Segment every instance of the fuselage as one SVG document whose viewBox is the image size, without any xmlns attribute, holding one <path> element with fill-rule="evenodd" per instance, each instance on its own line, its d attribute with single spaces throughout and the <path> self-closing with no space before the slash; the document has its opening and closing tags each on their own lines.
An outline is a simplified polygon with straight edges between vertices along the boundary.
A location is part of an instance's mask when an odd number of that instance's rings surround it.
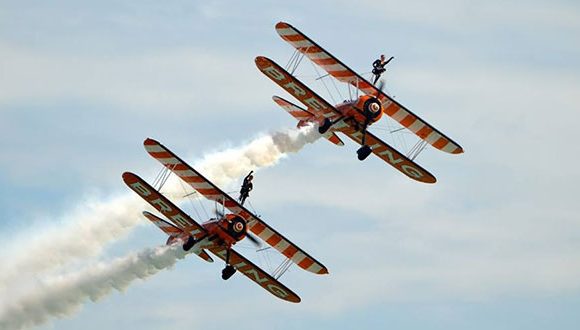
<svg viewBox="0 0 580 330">
<path fill-rule="evenodd" d="M 346 100 L 339 104 L 335 105 L 335 107 L 345 119 L 351 118 L 360 124 L 364 124 L 368 120 L 368 125 L 369 125 L 381 119 L 383 111 L 381 103 L 374 97 L 367 95 L 362 95 L 354 100 Z"/>
</svg>

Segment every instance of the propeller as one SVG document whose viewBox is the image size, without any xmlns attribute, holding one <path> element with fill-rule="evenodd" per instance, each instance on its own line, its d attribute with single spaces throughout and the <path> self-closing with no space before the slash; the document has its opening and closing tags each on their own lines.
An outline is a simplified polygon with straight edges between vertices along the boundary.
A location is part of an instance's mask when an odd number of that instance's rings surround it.
<svg viewBox="0 0 580 330">
<path fill-rule="evenodd" d="M 246 237 L 258 248 L 260 248 L 262 245 L 261 241 L 257 239 L 254 235 L 247 231 L 246 233 Z"/>
<path fill-rule="evenodd" d="M 248 239 L 258 248 L 260 248 L 262 245 L 261 241 L 255 236 L 246 229 L 246 233 L 245 234 Z M 214 212 L 217 218 L 220 219 L 224 217 L 225 215 L 222 211 L 215 207 Z"/>
</svg>

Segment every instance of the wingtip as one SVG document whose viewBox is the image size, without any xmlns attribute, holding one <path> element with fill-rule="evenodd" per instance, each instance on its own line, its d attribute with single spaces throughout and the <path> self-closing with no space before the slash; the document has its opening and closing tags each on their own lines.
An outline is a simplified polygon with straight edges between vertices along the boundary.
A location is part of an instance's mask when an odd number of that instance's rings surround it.
<svg viewBox="0 0 580 330">
<path fill-rule="evenodd" d="M 256 65 L 261 66 L 259 65 L 265 63 L 263 62 L 268 62 L 268 58 L 264 56 L 256 56 L 254 62 L 255 60 Z"/>
<path fill-rule="evenodd" d="M 277 29 L 281 29 L 286 28 L 290 26 L 291 25 L 283 21 L 281 21 L 279 22 L 275 25 L 276 30 Z"/>
<path fill-rule="evenodd" d="M 150 145 L 156 145 L 160 144 L 159 142 L 151 138 L 146 138 L 148 139 L 145 139 L 143 143 L 145 146 Z"/>
<path fill-rule="evenodd" d="M 453 154 L 460 154 L 464 153 L 464 149 L 461 147 L 460 147 L 454 151 Z"/>
<path fill-rule="evenodd" d="M 132 173 L 127 171 L 128 172 L 124 172 L 122 175 L 123 180 L 126 182 L 131 179 L 135 177 L 135 174 Z"/>
</svg>

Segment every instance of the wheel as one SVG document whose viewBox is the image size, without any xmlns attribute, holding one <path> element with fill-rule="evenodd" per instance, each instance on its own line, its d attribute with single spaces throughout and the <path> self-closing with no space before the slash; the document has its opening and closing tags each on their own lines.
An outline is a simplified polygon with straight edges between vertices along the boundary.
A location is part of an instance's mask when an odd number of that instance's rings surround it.
<svg viewBox="0 0 580 330">
<path fill-rule="evenodd" d="M 370 154 L 372 151 L 372 149 L 367 145 L 363 145 L 362 147 L 357 150 L 358 159 L 361 161 L 365 160 Z"/>
<path fill-rule="evenodd" d="M 325 134 L 327 132 L 331 125 L 331 121 L 327 118 L 325 118 L 322 125 L 320 126 L 319 126 L 318 130 L 320 134 Z"/>
<path fill-rule="evenodd" d="M 235 274 L 236 270 L 233 266 L 229 265 L 225 265 L 227 266 L 222 270 L 222 278 L 223 280 L 227 280 L 233 276 Z"/>
<path fill-rule="evenodd" d="M 194 238 L 191 236 L 190 235 L 188 239 L 183 245 L 183 247 L 184 251 L 188 251 L 194 246 L 196 242 Z"/>
</svg>

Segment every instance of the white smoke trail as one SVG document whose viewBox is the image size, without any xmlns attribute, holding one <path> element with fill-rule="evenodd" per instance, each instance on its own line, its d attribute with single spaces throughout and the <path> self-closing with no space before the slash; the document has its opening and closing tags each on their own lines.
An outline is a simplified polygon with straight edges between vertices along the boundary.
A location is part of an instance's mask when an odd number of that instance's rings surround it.
<svg viewBox="0 0 580 330">
<path fill-rule="evenodd" d="M 83 290 L 92 290 L 79 279 L 68 285 L 62 285 L 62 290 L 56 291 L 46 287 L 36 287 L 34 294 L 22 289 L 36 282 L 46 271 L 62 267 L 75 260 L 99 255 L 107 244 L 128 234 L 135 225 L 142 221 L 140 214 L 144 203 L 132 194 L 127 194 L 104 201 L 94 201 L 81 204 L 54 228 L 43 228 L 34 233 L 26 233 L 12 243 L 5 244 L 0 260 L 3 269 L 0 275 L 0 297 L 9 297 L 16 302 L 26 291 L 28 296 L 41 296 L 54 302 L 55 306 L 66 304 L 66 299 L 78 300 L 78 288 L 75 284 L 84 284 Z M 316 141 L 320 136 L 312 125 L 298 129 L 290 129 L 261 136 L 251 141 L 246 145 L 207 155 L 194 166 L 218 185 L 224 185 L 234 181 L 251 170 L 274 165 L 287 153 L 297 152 L 307 144 Z M 25 300 L 19 307 L 24 317 L 32 320 L 36 319 L 35 313 L 40 312 L 37 308 L 30 308 L 26 306 L 37 306 L 30 300 Z M 68 315 L 55 308 L 53 312 L 41 315 L 57 317 Z M 0 315 L 8 315 L 4 309 L 4 305 L 0 305 Z M 59 295 L 65 296 L 65 301 L 60 300 Z M 109 268 L 114 269 L 116 265 L 110 264 Z M 45 318 L 35 324 L 44 322 Z"/>
<path fill-rule="evenodd" d="M 52 317 L 62 317 L 71 315 L 78 311 L 87 300 L 96 301 L 116 290 L 123 291 L 136 279 L 145 279 L 157 273 L 161 270 L 173 266 L 178 259 L 182 259 L 186 254 L 180 245 L 173 245 L 144 250 L 112 261 L 108 264 L 96 264 L 79 271 L 44 280 L 26 295 L 8 300 L 0 307 L 0 329 L 21 329 L 45 323 Z"/>
</svg>

